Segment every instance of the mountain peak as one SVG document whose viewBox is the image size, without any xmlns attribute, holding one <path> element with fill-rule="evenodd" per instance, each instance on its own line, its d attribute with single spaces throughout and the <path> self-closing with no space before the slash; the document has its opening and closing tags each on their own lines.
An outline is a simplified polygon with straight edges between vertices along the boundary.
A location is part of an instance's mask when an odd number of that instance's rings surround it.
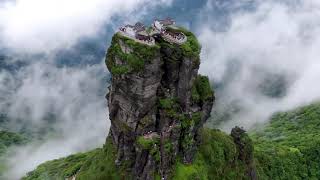
<svg viewBox="0 0 320 180">
<path fill-rule="evenodd" d="M 148 38 L 153 40 L 143 42 L 124 34 L 124 29 L 114 35 L 111 45 L 107 52 L 106 61 L 107 66 L 112 75 L 112 81 L 107 96 L 110 114 L 111 126 L 109 135 L 116 149 L 116 165 L 123 167 L 139 179 L 153 179 L 155 174 L 160 175 L 163 179 L 167 179 L 177 158 L 182 158 L 184 163 L 191 163 L 199 143 L 199 131 L 210 115 L 214 99 L 214 95 L 207 77 L 198 75 L 200 47 L 196 38 L 191 32 L 171 25 L 165 28 L 166 33 L 155 33 Z M 173 41 L 168 38 L 167 34 L 178 34 L 185 37 L 183 43 Z M 137 27 L 129 27 L 134 29 Z"/>
</svg>

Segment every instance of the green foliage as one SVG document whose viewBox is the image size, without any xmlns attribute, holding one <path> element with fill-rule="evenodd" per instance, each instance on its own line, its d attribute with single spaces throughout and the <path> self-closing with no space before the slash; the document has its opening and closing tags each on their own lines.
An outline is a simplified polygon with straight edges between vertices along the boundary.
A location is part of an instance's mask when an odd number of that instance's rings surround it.
<svg viewBox="0 0 320 180">
<path fill-rule="evenodd" d="M 268 125 L 262 130 L 256 130 L 251 136 L 255 144 L 255 158 L 256 156 L 259 175 L 262 179 L 320 179 L 320 173 L 319 169 L 320 165 L 320 135 L 319 131 L 320 123 L 320 103 L 307 106 L 292 111 L 275 114 Z"/>
<path fill-rule="evenodd" d="M 10 148 L 12 148 L 12 147 L 26 144 L 29 140 L 25 137 L 19 134 L 11 132 L 5 131 L 0 131 L 0 179 L 1 179 L 3 174 L 6 170 L 7 169 L 6 162 L 6 154 L 10 152 Z M 1 120 L 1 116 L 0 118 Z"/>
<path fill-rule="evenodd" d="M 209 99 L 212 99 L 214 96 L 213 90 L 211 88 L 209 80 L 207 76 L 198 75 L 196 79 L 192 88 L 192 100 L 197 103 L 199 102 L 203 102 Z"/>
<path fill-rule="evenodd" d="M 203 180 L 208 180 L 207 171 L 206 167 L 202 165 L 187 165 L 183 164 L 180 162 L 179 162 L 176 164 L 174 177 L 171 179 L 176 180 L 198 180 L 196 179 Z"/>
<path fill-rule="evenodd" d="M 194 145 L 194 137 L 191 135 L 190 131 L 191 132 L 194 126 L 199 124 L 201 120 L 201 112 L 196 112 L 191 114 L 191 118 L 189 114 L 184 114 L 179 116 L 179 119 L 181 123 L 182 136 L 181 137 L 181 143 L 182 147 L 185 151 L 190 148 Z"/>
<path fill-rule="evenodd" d="M 70 177 L 77 173 L 82 166 L 88 158 L 96 154 L 100 149 L 99 149 L 85 153 L 81 153 L 72 155 L 61 159 L 49 161 L 37 167 L 37 169 L 33 171 L 28 173 L 26 177 L 23 178 L 23 180 L 59 180 L 59 179 L 63 180 L 68 177 Z"/>
<path fill-rule="evenodd" d="M 197 124 L 200 123 L 202 114 L 201 112 L 194 112 L 196 113 L 192 113 L 192 121 L 195 123 L 193 124 Z"/>
<path fill-rule="evenodd" d="M 111 45 L 108 50 L 107 52 L 106 59 L 106 64 L 108 68 L 113 75 L 117 75 L 126 74 L 132 72 L 138 72 L 142 71 L 144 67 L 146 62 L 150 62 L 155 55 L 156 55 L 160 48 L 158 45 L 152 46 L 146 45 L 135 41 L 129 38 L 123 36 L 118 33 L 113 36 Z M 121 48 L 120 43 L 121 43 L 129 47 L 132 51 L 131 53 L 127 53 L 123 52 Z M 116 59 L 122 62 L 121 64 L 116 64 Z"/>
<path fill-rule="evenodd" d="M 160 139 L 158 138 L 146 138 L 142 136 L 139 136 L 137 139 L 137 143 L 141 148 L 145 149 L 149 149 L 153 148 L 154 145 L 158 145 L 160 141 Z"/>
<path fill-rule="evenodd" d="M 147 138 L 141 136 L 137 138 L 137 144 L 144 150 L 149 150 L 150 153 L 153 157 L 156 162 L 160 162 L 160 152 L 159 147 L 160 143 L 160 139 L 159 137 Z"/>
<path fill-rule="evenodd" d="M 176 98 L 161 98 L 163 99 L 159 99 L 159 103 L 158 104 L 159 108 L 164 109 L 165 114 L 169 117 L 178 119 L 178 117 L 179 119 L 181 115 L 182 116 L 179 111 L 179 105 Z"/>
<path fill-rule="evenodd" d="M 253 143 L 251 139 L 247 133 L 243 133 L 240 138 L 240 141 L 243 145 L 243 149 L 245 161 L 249 160 L 249 161 L 254 157 L 250 156 L 252 155 L 254 151 L 254 147 Z"/>
<path fill-rule="evenodd" d="M 170 139 L 166 139 L 164 143 L 164 149 L 166 153 L 172 153 L 174 151 L 174 147 Z"/>
<path fill-rule="evenodd" d="M 113 66 L 111 69 L 111 73 L 114 75 L 118 75 L 125 74 L 129 72 L 129 67 L 127 66 Z"/>
<path fill-rule="evenodd" d="M 153 124 L 153 121 L 152 117 L 151 117 L 147 115 L 148 116 L 143 117 L 139 122 L 139 127 L 143 128 L 150 125 L 151 124 Z"/>
<path fill-rule="evenodd" d="M 93 156 L 87 159 L 87 160 L 81 168 L 77 176 L 77 180 L 86 180 L 91 179 L 96 180 L 117 179 L 123 179 L 123 177 L 130 177 L 125 175 L 124 171 L 125 167 L 125 164 L 121 167 L 118 168 L 115 166 L 116 154 L 115 148 L 111 141 L 111 139 L 107 139 L 107 141 L 103 149 L 101 149 Z"/>
<path fill-rule="evenodd" d="M 118 121 L 116 121 L 115 126 L 116 126 L 120 129 L 125 133 L 128 133 L 133 131 L 133 129 L 124 122 L 120 120 Z"/>
<path fill-rule="evenodd" d="M 183 44 L 181 46 L 182 52 L 184 56 L 189 57 L 196 58 L 199 62 L 196 62 L 200 64 L 200 60 L 199 58 L 198 58 L 201 51 L 201 47 L 195 35 L 191 32 L 185 29 L 186 28 L 179 27 L 178 29 L 168 28 L 169 31 L 173 31 L 180 32 L 184 33 L 187 37 L 187 41 Z"/>
<path fill-rule="evenodd" d="M 183 149 L 185 150 L 183 151 L 186 151 L 193 146 L 195 141 L 194 142 L 194 137 L 189 133 L 184 133 L 181 144 Z"/>
<path fill-rule="evenodd" d="M 92 179 L 96 180 L 115 179 L 120 179 L 125 176 L 123 174 L 123 169 L 117 169 L 114 164 L 115 160 L 115 150 L 111 141 L 108 139 L 103 149 L 99 148 L 89 152 L 85 153 L 81 153 L 69 156 L 69 157 L 51 161 L 49 161 L 37 167 L 37 169 L 33 171 L 28 173 L 26 177 L 23 178 L 23 180 L 63 180 L 76 174 L 77 174 L 77 180 L 85 180 Z"/>
<path fill-rule="evenodd" d="M 150 153 L 153 157 L 156 162 L 159 163 L 161 158 L 159 146 L 153 146 L 153 147 L 150 151 Z"/>
<path fill-rule="evenodd" d="M 160 46 L 158 45 L 151 46 L 140 43 L 128 38 L 121 36 L 122 39 L 126 41 L 124 42 L 133 50 L 134 54 L 138 56 L 138 57 L 147 60 L 145 61 L 149 61 L 156 55 L 160 48 Z"/>
<path fill-rule="evenodd" d="M 197 152 L 193 163 L 188 165 L 177 162 L 173 175 L 173 179 L 191 179 L 242 179 L 246 179 L 245 174 L 245 165 L 237 159 L 238 154 L 236 146 L 233 141 L 231 137 L 224 133 L 218 130 L 203 129 L 201 132 L 201 143 Z"/>
<path fill-rule="evenodd" d="M 5 153 L 7 152 L 7 150 L 10 146 L 17 145 L 21 145 L 27 143 L 28 139 L 16 133 L 5 131 L 0 131 L 0 156 Z"/>
<path fill-rule="evenodd" d="M 163 109 L 171 109 L 175 108 L 176 103 L 177 105 L 176 99 L 170 98 L 167 98 L 163 99 L 159 99 L 159 107 Z"/>
</svg>

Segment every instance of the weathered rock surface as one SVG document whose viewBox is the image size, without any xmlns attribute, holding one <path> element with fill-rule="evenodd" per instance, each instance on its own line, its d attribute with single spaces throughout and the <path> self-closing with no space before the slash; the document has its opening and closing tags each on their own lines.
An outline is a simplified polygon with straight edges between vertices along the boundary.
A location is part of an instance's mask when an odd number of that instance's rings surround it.
<svg viewBox="0 0 320 180">
<path fill-rule="evenodd" d="M 235 144 L 236 144 L 239 154 L 238 159 L 246 164 L 247 170 L 246 168 L 247 178 L 248 176 L 251 180 L 255 180 L 257 179 L 257 175 L 256 170 L 254 163 L 253 150 L 253 144 L 251 140 L 247 134 L 246 135 L 246 131 L 241 128 L 236 126 L 236 127 L 232 129 L 231 133 L 231 137 L 233 138 Z"/>
<path fill-rule="evenodd" d="M 124 167 L 133 174 L 134 179 L 153 179 L 157 176 L 165 179 L 169 178 L 172 167 L 179 157 L 185 163 L 191 163 L 199 142 L 198 138 L 200 129 L 209 117 L 213 105 L 214 95 L 209 84 L 208 78 L 198 74 L 199 64 L 199 57 L 200 47 L 193 35 L 189 32 L 188 42 L 182 46 L 170 44 L 159 38 L 156 39 L 156 46 L 152 47 L 127 39 L 118 34 L 114 36 L 111 46 L 108 51 L 106 61 L 108 68 L 112 74 L 112 82 L 107 95 L 111 124 L 110 135 L 117 150 L 117 159 L 115 163 L 119 166 Z"/>
</svg>

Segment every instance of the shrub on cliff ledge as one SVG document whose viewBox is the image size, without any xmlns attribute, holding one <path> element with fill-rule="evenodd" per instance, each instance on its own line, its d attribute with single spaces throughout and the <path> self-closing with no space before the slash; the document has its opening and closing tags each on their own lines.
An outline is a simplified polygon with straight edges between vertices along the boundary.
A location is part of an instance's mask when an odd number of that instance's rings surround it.
<svg viewBox="0 0 320 180">
<path fill-rule="evenodd" d="M 192 88 L 192 100 L 197 103 L 199 102 L 203 102 L 214 97 L 214 94 L 210 86 L 209 80 L 207 76 L 198 75 L 198 76 L 196 79 Z"/>
<path fill-rule="evenodd" d="M 143 149 L 151 149 L 154 145 L 158 145 L 160 141 L 160 139 L 158 138 L 146 138 L 142 136 L 141 136 L 137 138 L 137 144 Z"/>
</svg>

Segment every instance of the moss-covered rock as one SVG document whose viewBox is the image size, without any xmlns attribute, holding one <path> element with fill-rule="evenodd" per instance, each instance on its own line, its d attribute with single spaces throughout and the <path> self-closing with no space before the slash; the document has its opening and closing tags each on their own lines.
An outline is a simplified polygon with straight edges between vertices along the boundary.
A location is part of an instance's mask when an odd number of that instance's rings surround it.
<svg viewBox="0 0 320 180">
<path fill-rule="evenodd" d="M 231 137 L 224 133 L 218 130 L 203 129 L 200 136 L 201 142 L 192 164 L 184 164 L 180 161 L 177 162 L 175 168 L 172 179 L 191 179 L 189 180 L 198 179 L 247 179 L 245 172 L 245 164 L 241 161 L 237 159 L 238 153 L 237 148 Z"/>
<path fill-rule="evenodd" d="M 121 35 L 120 33 L 117 33 L 113 36 L 111 44 L 107 52 L 106 59 L 106 64 L 108 68 L 112 75 L 119 75 L 126 74 L 132 72 L 139 72 L 143 70 L 146 62 L 150 62 L 154 57 L 158 55 L 158 52 L 160 48 L 158 45 L 151 46 L 134 41 L 134 40 Z M 123 49 L 131 49 L 127 51 L 127 52 Z"/>
<path fill-rule="evenodd" d="M 175 45 L 180 48 L 181 48 L 183 56 L 188 57 L 190 57 L 195 58 L 193 57 L 198 57 L 200 53 L 201 51 L 201 47 L 196 37 L 193 33 L 182 27 L 174 28 L 172 28 L 168 27 L 167 30 L 170 31 L 182 33 L 187 36 L 187 41 L 181 45 Z M 201 59 L 197 58 L 196 60 L 200 60 Z M 199 63 L 201 62 L 196 62 Z"/>
<path fill-rule="evenodd" d="M 197 103 L 206 101 L 206 100 L 214 98 L 214 93 L 210 85 L 209 78 L 206 76 L 198 75 L 196 79 L 192 88 L 192 100 Z"/>
<path fill-rule="evenodd" d="M 143 136 L 139 136 L 137 139 L 137 144 L 143 149 L 152 149 L 154 145 L 155 146 L 158 146 L 160 142 L 160 141 L 159 137 L 153 137 L 147 138 Z"/>
</svg>

